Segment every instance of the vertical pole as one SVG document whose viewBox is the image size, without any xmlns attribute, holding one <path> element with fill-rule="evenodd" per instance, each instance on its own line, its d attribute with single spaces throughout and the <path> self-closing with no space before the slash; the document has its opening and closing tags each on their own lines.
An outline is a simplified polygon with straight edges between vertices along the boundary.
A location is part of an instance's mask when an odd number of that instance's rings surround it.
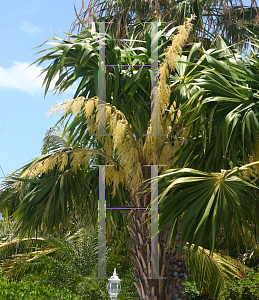
<svg viewBox="0 0 259 300">
<path fill-rule="evenodd" d="M 154 136 L 158 136 L 159 134 L 159 109 L 158 90 L 158 39 L 157 35 L 158 31 L 158 27 L 157 22 L 152 22 L 151 41 L 151 135 Z"/>
<path fill-rule="evenodd" d="M 152 22 L 151 41 L 151 136 L 159 136 L 159 102 L 158 79 L 158 26 L 157 22 Z M 158 242 L 159 244 L 158 235 L 158 178 L 157 180 L 158 172 L 158 166 L 152 164 L 151 169 L 151 279 L 159 279 L 159 263 Z"/>
<path fill-rule="evenodd" d="M 98 276 L 101 280 L 106 278 L 106 218 L 106 211 L 105 178 L 105 165 L 99 165 L 99 172 L 98 201 Z"/>
<path fill-rule="evenodd" d="M 106 91 L 105 70 L 105 22 L 100 22 L 99 25 L 99 32 L 100 36 L 99 45 L 99 68 L 98 89 L 98 95 L 99 99 L 98 106 L 98 135 L 103 136 L 106 134 L 106 107 L 104 102 L 106 102 Z"/>
<path fill-rule="evenodd" d="M 158 279 L 159 277 L 159 263 L 158 242 L 159 244 L 158 236 L 159 232 L 158 227 L 159 209 L 158 198 L 158 178 L 157 180 L 158 172 L 158 166 L 156 165 L 152 165 L 151 168 L 151 278 L 154 279 Z"/>
</svg>

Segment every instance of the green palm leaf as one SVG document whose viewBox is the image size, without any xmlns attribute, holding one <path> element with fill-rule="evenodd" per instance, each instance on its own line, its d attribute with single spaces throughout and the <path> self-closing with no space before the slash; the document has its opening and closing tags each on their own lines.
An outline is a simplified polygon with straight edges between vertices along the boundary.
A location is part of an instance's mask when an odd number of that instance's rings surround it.
<svg viewBox="0 0 259 300">
<path fill-rule="evenodd" d="M 219 299 L 220 292 L 226 288 L 226 282 L 233 282 L 237 278 L 241 279 L 241 271 L 248 270 L 250 269 L 238 261 L 226 256 L 223 256 L 218 253 L 211 254 L 209 250 L 199 246 L 197 251 L 193 252 L 194 246 L 193 244 L 192 246 L 188 248 L 187 255 L 187 263 L 188 269 L 191 275 L 191 280 L 195 282 L 198 286 L 199 290 L 205 293 L 211 295 L 215 299 Z"/>
<path fill-rule="evenodd" d="M 251 203 L 257 201 L 258 197 L 258 187 L 236 176 L 246 168 L 246 167 L 229 170 L 221 170 L 221 173 L 207 173 L 192 169 L 181 169 L 169 170 L 159 177 L 160 179 L 166 179 L 166 181 L 161 183 L 162 190 L 160 203 L 161 221 L 160 223 L 162 228 L 169 224 L 175 224 L 171 229 L 172 232 L 181 233 L 179 249 L 182 249 L 187 242 L 195 244 L 194 250 L 197 250 L 200 245 L 208 248 L 212 253 L 216 246 L 216 241 L 221 228 L 223 228 L 227 244 L 235 241 L 245 246 L 245 235 L 244 228 L 249 227 L 250 222 L 254 222 Z"/>
</svg>

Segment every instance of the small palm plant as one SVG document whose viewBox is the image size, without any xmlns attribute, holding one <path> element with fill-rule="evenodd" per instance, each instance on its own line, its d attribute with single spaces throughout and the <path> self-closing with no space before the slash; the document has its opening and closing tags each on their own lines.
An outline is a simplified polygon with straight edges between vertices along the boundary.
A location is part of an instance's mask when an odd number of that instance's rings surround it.
<svg viewBox="0 0 259 300">
<path fill-rule="evenodd" d="M 98 276 L 98 237 L 97 230 L 90 224 L 80 222 L 70 228 L 71 231 L 59 237 L 54 234 L 50 234 L 47 238 L 39 237 L 36 239 L 29 238 L 19 239 L 19 237 L 14 237 L 7 242 L 1 242 L 0 247 L 1 267 L 12 280 L 21 280 L 29 282 L 37 282 L 44 285 L 50 285 L 56 288 L 61 289 L 65 288 L 87 300 L 100 299 L 104 300 L 109 299 L 106 289 L 107 282 L 97 280 Z M 131 265 L 129 247 L 130 249 L 129 236 L 125 232 L 121 232 L 115 239 L 110 237 L 108 241 L 107 254 L 107 272 L 111 272 L 115 266 L 120 273 L 124 287 L 122 293 L 123 299 L 133 299 L 137 292 L 134 286 L 134 277 Z"/>
</svg>

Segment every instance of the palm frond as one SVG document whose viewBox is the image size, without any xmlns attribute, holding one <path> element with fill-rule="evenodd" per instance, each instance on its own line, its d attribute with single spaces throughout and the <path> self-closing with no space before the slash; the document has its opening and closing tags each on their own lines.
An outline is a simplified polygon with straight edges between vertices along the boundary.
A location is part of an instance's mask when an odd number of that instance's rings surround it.
<svg viewBox="0 0 259 300">
<path fill-rule="evenodd" d="M 227 245 L 234 242 L 244 244 L 246 234 L 243 227 L 249 227 L 251 223 L 256 222 L 253 218 L 252 207 L 251 203 L 258 201 L 258 187 L 237 176 L 240 172 L 252 165 L 242 167 L 231 170 L 221 170 L 221 173 L 208 173 L 186 168 L 182 169 L 169 170 L 160 176 L 160 180 L 166 177 L 166 181 L 159 184 L 162 189 L 160 203 L 161 221 L 160 223 L 162 228 L 169 224 L 175 224 L 171 229 L 172 232 L 181 233 L 179 248 L 179 252 L 184 247 L 186 242 L 191 244 L 195 243 L 194 251 L 200 246 L 207 247 L 212 253 L 216 246 L 216 241 L 222 227 L 223 227 Z M 253 163 L 258 165 L 258 162 Z"/>
<path fill-rule="evenodd" d="M 63 131 L 60 127 L 56 125 L 55 127 L 52 127 L 47 131 L 42 143 L 42 153 L 43 155 L 60 149 L 65 146 L 68 140 L 68 135 L 64 135 L 63 132 Z"/>
<path fill-rule="evenodd" d="M 196 252 L 193 251 L 195 245 L 191 245 L 191 247 L 188 247 L 187 254 L 187 263 L 188 269 L 191 275 L 191 280 L 197 284 L 200 291 L 210 295 L 215 299 L 220 299 L 220 292 L 226 288 L 226 282 L 233 282 L 237 278 L 242 279 L 241 271 L 247 270 L 248 272 L 249 268 L 245 266 L 238 261 L 226 256 L 223 256 L 215 252 L 211 254 L 209 250 L 199 246 Z"/>
</svg>

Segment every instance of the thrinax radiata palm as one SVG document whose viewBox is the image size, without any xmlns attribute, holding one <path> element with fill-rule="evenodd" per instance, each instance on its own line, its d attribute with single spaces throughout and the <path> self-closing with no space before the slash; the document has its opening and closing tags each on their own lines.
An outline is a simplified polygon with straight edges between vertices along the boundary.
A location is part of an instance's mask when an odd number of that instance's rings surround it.
<svg viewBox="0 0 259 300">
<path fill-rule="evenodd" d="M 177 60 L 177 56 L 185 43 L 192 28 L 190 18 L 185 24 L 179 27 L 179 33 L 173 37 L 171 46 L 167 49 L 164 61 L 160 69 L 160 96 L 159 115 L 160 133 L 168 136 L 155 137 L 148 134 L 150 129 L 149 110 L 149 70 L 145 67 L 135 71 L 131 68 L 115 68 L 107 73 L 107 104 L 103 103 L 106 107 L 107 136 L 98 138 L 98 99 L 93 88 L 97 80 L 92 75 L 98 64 L 96 46 L 92 41 L 98 37 L 88 29 L 83 32 L 81 39 L 85 44 L 65 42 L 63 47 L 61 43 L 56 43 L 54 47 L 67 48 L 65 60 L 60 56 L 49 69 L 48 74 L 56 75 L 58 69 L 68 66 L 67 70 L 62 76 L 69 73 L 69 55 L 74 56 L 73 52 L 78 50 L 85 59 L 78 74 L 84 69 L 89 75 L 89 80 L 83 79 L 84 86 L 80 84 L 83 89 L 76 92 L 82 95 L 89 94 L 87 99 L 83 96 L 60 103 L 51 110 L 51 114 L 63 110 L 63 119 L 69 115 L 74 116 L 74 120 L 66 125 L 69 136 L 67 147 L 63 147 L 59 150 L 45 155 L 25 167 L 20 174 L 19 178 L 25 181 L 32 178 L 37 178 L 43 181 L 41 185 L 32 186 L 26 192 L 27 196 L 23 200 L 15 214 L 24 231 L 28 229 L 38 229 L 44 221 L 47 230 L 57 227 L 60 220 L 64 222 L 67 217 L 66 209 L 73 211 L 73 201 L 79 207 L 81 190 L 87 189 L 87 183 L 78 182 L 76 189 L 69 182 L 88 169 L 90 164 L 96 163 L 98 158 L 104 164 L 112 166 L 106 168 L 106 184 L 113 187 L 112 193 L 115 197 L 121 186 L 130 191 L 131 197 L 129 205 L 136 207 L 146 207 L 150 204 L 149 193 L 143 197 L 140 193 L 147 188 L 147 184 L 141 185 L 142 180 L 150 179 L 150 169 L 144 165 L 159 164 L 168 167 L 172 165 L 172 157 L 179 148 L 179 141 L 171 135 L 171 118 L 166 109 L 170 104 L 170 89 L 167 82 L 169 71 L 173 69 Z M 157 296 L 161 299 L 166 298 L 170 291 L 171 281 L 163 281 L 162 285 L 156 280 L 146 280 L 149 276 L 149 222 L 145 222 L 147 215 L 141 211 L 131 214 L 131 220 L 129 227 L 134 242 L 133 253 L 139 284 L 137 288 L 142 299 L 151 299 L 149 295 Z M 143 48 L 133 49 L 134 40 L 130 41 L 130 45 L 120 49 L 116 46 L 114 38 L 108 37 L 106 51 L 106 63 L 115 63 L 117 58 L 122 65 L 129 62 L 134 57 L 132 63 L 136 65 L 148 60 L 149 49 Z M 162 272 L 161 276 L 166 277 L 167 271 L 165 267 L 167 260 L 166 251 L 160 257 Z M 162 28 L 158 34 L 164 37 L 165 42 L 169 42 L 170 35 L 164 35 Z M 65 186 L 72 189 L 67 196 L 64 190 Z M 25 218 L 24 209 L 31 214 Z M 70 78 L 76 81 L 76 76 L 70 74 Z M 48 77 L 46 82 L 48 86 L 52 78 Z M 150 39 L 148 31 L 144 35 Z M 163 251 L 162 243 L 159 251 Z M 164 42 L 163 49 L 167 46 Z M 140 59 L 136 58 L 138 53 Z"/>
<path fill-rule="evenodd" d="M 257 110 L 256 96 L 250 91 L 258 89 L 249 71 L 249 64 L 245 63 L 221 41 L 224 45 L 223 49 L 205 51 L 201 44 L 194 44 L 188 56 L 183 56 L 177 61 L 192 29 L 192 17 L 176 29 L 169 23 L 167 34 L 165 25 L 159 24 L 158 38 L 160 42 L 159 51 L 160 67 L 159 102 L 159 137 L 150 136 L 150 73 L 147 67 L 136 69 L 131 65 L 144 65 L 150 62 L 150 26 L 140 30 L 137 25 L 130 40 L 121 40 L 119 46 L 111 31 L 106 37 L 106 64 L 121 66 L 106 68 L 106 109 L 106 137 L 98 137 L 98 59 L 98 24 L 94 23 L 80 32 L 79 36 L 69 35 L 70 40 L 54 38 L 49 52 L 37 60 L 40 64 L 48 60 L 51 64 L 42 71 L 47 73 L 44 82 L 47 92 L 52 81 L 56 80 L 55 89 L 62 92 L 75 82 L 78 86 L 74 98 L 58 104 L 49 113 L 64 111 L 60 121 L 64 123 L 67 138 L 55 148 L 46 146 L 44 154 L 22 168 L 11 183 L 12 191 L 17 191 L 19 206 L 14 208 L 16 221 L 23 233 L 38 230 L 49 231 L 65 228 L 69 220 L 87 214 L 97 217 L 96 188 L 98 184 L 98 171 L 96 165 L 110 165 L 106 168 L 107 206 L 122 206 L 147 207 L 150 203 L 149 182 L 141 183 L 151 177 L 149 165 L 164 165 L 159 173 L 173 166 L 177 158 L 179 166 L 197 164 L 197 157 L 202 159 L 201 169 L 216 171 L 222 166 L 231 167 L 230 159 L 236 166 L 237 160 L 233 154 L 236 150 L 244 163 L 255 148 L 258 126 L 256 114 Z M 223 226 L 228 240 L 231 236 L 230 232 L 233 227 L 239 228 L 236 237 L 240 238 L 246 220 L 252 220 L 255 216 L 251 210 L 255 186 L 239 178 L 237 174 L 246 168 L 212 174 L 189 169 L 168 171 L 161 179 L 162 198 L 161 205 L 161 225 L 164 229 L 159 232 L 160 253 L 160 277 L 168 279 L 148 280 L 150 255 L 149 244 L 150 235 L 148 214 L 137 211 L 130 213 L 129 225 L 133 246 L 132 252 L 138 283 L 137 287 L 141 299 L 184 299 L 183 284 L 188 274 L 183 256 L 176 256 L 176 249 L 183 250 L 187 241 L 196 251 L 199 245 L 207 246 L 213 252 L 219 229 Z M 250 116 L 253 121 L 254 133 L 244 124 L 242 134 L 236 134 L 235 129 L 240 122 L 240 115 L 246 108 Z M 219 167 L 206 149 L 213 146 L 214 140 L 220 152 L 216 158 L 220 163 Z M 166 247 L 171 228 L 176 248 L 172 255 Z M 245 93 L 254 106 L 243 105 L 241 111 L 235 114 L 240 107 L 239 102 Z M 215 133 L 218 129 L 224 139 L 223 147 L 219 147 Z M 216 110 L 225 100 L 227 109 Z M 116 218 L 107 219 L 109 226 L 116 223 Z M 244 85 L 244 78 L 249 78 L 251 88 Z M 218 288 L 216 284 L 210 289 L 217 295 Z M 250 204 L 241 200 L 245 192 Z M 245 138 L 248 146 L 242 147 Z M 222 121 L 222 112 L 227 115 Z M 228 84 L 227 88 L 222 87 L 223 83 Z M 227 105 L 232 99 L 232 106 Z M 233 217 L 241 218 L 240 222 Z M 169 178 L 165 183 L 163 178 Z"/>
</svg>

